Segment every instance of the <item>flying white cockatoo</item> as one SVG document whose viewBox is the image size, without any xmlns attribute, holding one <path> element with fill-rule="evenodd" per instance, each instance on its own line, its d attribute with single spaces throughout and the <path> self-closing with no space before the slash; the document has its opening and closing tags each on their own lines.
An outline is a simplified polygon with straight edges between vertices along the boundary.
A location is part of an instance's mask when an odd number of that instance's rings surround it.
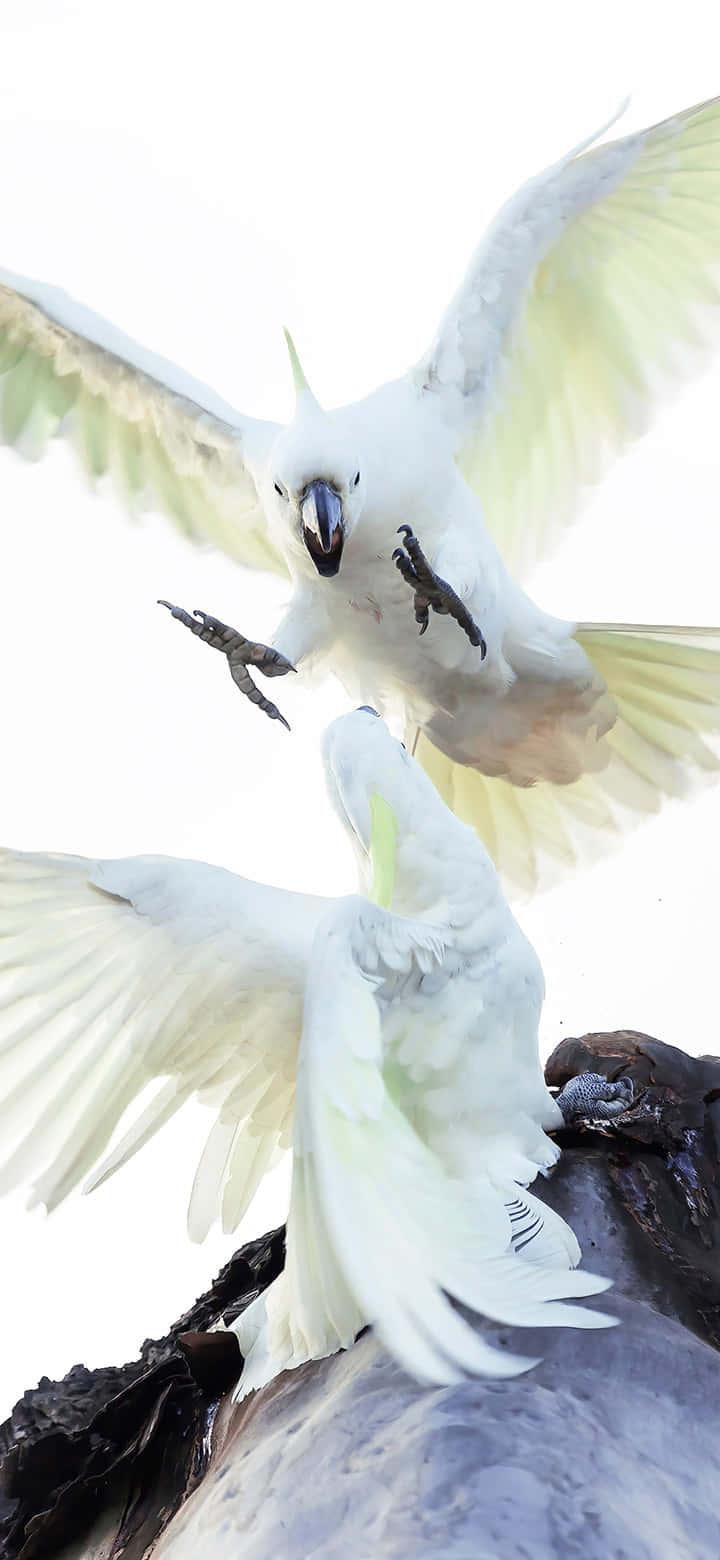
<svg viewBox="0 0 720 1560">
<path fill-rule="evenodd" d="M 644 430 L 656 403 L 703 360 L 720 299 L 720 98 L 615 142 L 582 146 L 523 187 L 500 212 L 474 257 L 430 349 L 410 372 L 355 403 L 325 414 L 308 387 L 292 345 L 298 409 L 287 428 L 243 416 L 169 364 L 151 356 L 55 289 L 6 274 L 0 292 L 0 368 L 5 370 L 1 416 L 5 439 L 35 452 L 54 431 L 70 429 L 91 473 L 113 472 L 131 498 L 149 497 L 169 510 L 189 536 L 212 543 L 243 564 L 287 573 L 293 596 L 270 649 L 218 629 L 239 684 L 273 716 L 279 711 L 254 688 L 247 666 L 278 674 L 310 661 L 339 675 L 351 695 L 403 720 L 409 745 L 454 810 L 476 827 L 503 873 L 533 887 L 547 858 L 573 862 L 595 828 L 612 829 L 716 772 L 719 762 L 700 734 L 717 727 L 720 695 L 720 632 L 562 621 L 539 608 L 517 582 L 558 540 L 586 484 L 598 479 L 613 455 Z M 412 629 L 412 601 L 423 638 Z"/>
<path fill-rule="evenodd" d="M 347 1346 L 369 1321 L 405 1367 L 423 1381 L 451 1381 L 470 1371 L 510 1376 L 534 1362 L 493 1348 L 460 1318 L 442 1291 L 503 1324 L 596 1326 L 610 1319 L 560 1301 L 602 1291 L 607 1281 L 574 1269 L 580 1250 L 568 1225 L 524 1188 L 560 1156 L 547 1132 L 579 1110 L 613 1116 L 629 1106 L 633 1087 L 588 1074 L 571 1081 L 556 1102 L 545 1087 L 536 1044 L 544 981 L 538 959 L 506 906 L 492 861 L 472 830 L 446 808 L 423 771 L 371 710 L 341 716 L 325 734 L 324 757 L 330 796 L 357 850 L 362 887 L 355 896 L 334 900 L 278 890 L 203 863 L 153 856 L 108 860 L 7 851 L 0 854 L 0 1120 L 7 1159 L 0 1173 L 0 1191 L 32 1179 L 35 1199 L 53 1208 L 89 1173 L 91 1188 L 119 1168 L 195 1093 L 217 1111 L 196 1175 L 189 1210 L 189 1234 L 201 1240 L 219 1213 L 228 1233 L 236 1228 L 268 1168 L 292 1139 L 293 1159 L 286 1270 L 237 1324 L 246 1363 L 243 1392 L 283 1369 Z M 98 1168 L 98 1163 L 127 1106 L 154 1080 L 166 1081 Z"/>
</svg>

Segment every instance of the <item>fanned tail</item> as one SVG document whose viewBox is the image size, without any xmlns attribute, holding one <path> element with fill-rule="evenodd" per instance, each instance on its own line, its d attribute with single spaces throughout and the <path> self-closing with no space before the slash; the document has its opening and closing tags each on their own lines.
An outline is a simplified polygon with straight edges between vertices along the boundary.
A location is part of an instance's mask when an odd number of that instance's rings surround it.
<svg viewBox="0 0 720 1560">
<path fill-rule="evenodd" d="M 597 745 L 598 766 L 567 786 L 541 780 L 530 786 L 517 786 L 502 778 L 492 778 L 443 754 L 420 729 L 412 733 L 413 751 L 450 809 L 476 829 L 507 884 L 524 895 L 551 886 L 569 871 L 596 859 L 643 817 L 658 812 L 666 798 L 686 798 L 718 780 L 720 757 L 706 739 L 720 733 L 720 629 L 664 626 L 582 624 L 575 637 L 607 685 L 617 708 L 617 719 Z"/>
<path fill-rule="evenodd" d="M 576 638 L 606 682 L 617 707 L 618 719 L 604 739 L 614 756 L 600 776 L 609 796 L 635 811 L 657 811 L 664 797 L 689 796 L 720 773 L 720 757 L 703 739 L 708 734 L 720 734 L 720 629 L 627 625 L 584 624 L 577 631 Z"/>
</svg>

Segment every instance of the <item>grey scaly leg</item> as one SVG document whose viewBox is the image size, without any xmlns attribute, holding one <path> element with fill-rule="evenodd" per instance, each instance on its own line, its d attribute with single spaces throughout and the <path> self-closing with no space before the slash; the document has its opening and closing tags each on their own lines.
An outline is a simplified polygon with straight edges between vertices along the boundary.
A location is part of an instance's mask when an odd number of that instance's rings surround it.
<svg viewBox="0 0 720 1560">
<path fill-rule="evenodd" d="M 290 731 L 290 726 L 275 704 L 267 699 L 256 686 L 248 670 L 250 665 L 269 677 L 280 676 L 296 669 L 280 652 L 263 644 L 250 640 L 229 626 L 201 611 L 195 611 L 192 616 L 185 610 L 161 599 L 158 604 L 164 605 L 173 616 L 203 641 L 226 655 L 231 675 L 236 685 L 245 696 L 271 719 L 278 720 Z"/>
<path fill-rule="evenodd" d="M 458 623 L 472 645 L 481 649 L 481 659 L 485 659 L 487 648 L 483 635 L 466 607 L 452 587 L 434 573 L 410 525 L 402 525 L 397 532 L 405 537 L 403 546 L 396 548 L 392 556 L 397 568 L 414 593 L 414 613 L 422 635 L 427 631 L 430 607 L 439 614 L 448 614 Z"/>
<path fill-rule="evenodd" d="M 622 1115 L 631 1107 L 634 1097 L 633 1082 L 628 1078 L 623 1078 L 616 1082 L 611 1082 L 603 1076 L 591 1071 L 572 1077 L 556 1097 L 556 1101 L 562 1112 L 566 1125 L 580 1118 L 591 1120 L 611 1120 Z"/>
</svg>

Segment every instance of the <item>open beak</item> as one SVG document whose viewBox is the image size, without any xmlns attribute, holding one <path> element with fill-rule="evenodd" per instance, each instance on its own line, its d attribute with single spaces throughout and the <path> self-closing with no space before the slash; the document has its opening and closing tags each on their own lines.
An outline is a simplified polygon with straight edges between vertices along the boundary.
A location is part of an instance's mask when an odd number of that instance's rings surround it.
<svg viewBox="0 0 720 1560">
<path fill-rule="evenodd" d="M 303 528 L 303 540 L 319 574 L 325 578 L 338 574 L 345 538 L 345 530 L 343 521 L 342 502 L 336 491 L 325 482 L 320 479 L 310 482 L 299 505 Z"/>
</svg>

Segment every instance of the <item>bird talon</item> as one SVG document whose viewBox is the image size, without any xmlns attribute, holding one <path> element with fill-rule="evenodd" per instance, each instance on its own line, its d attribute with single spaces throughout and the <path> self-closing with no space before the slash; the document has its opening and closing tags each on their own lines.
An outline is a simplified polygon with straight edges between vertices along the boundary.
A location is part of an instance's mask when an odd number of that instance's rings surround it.
<svg viewBox="0 0 720 1560">
<path fill-rule="evenodd" d="M 398 528 L 398 534 L 404 534 L 406 547 L 394 549 L 392 559 L 407 584 L 414 589 L 414 608 L 416 621 L 420 624 L 420 634 L 424 634 L 428 627 L 430 607 L 438 615 L 448 615 L 453 618 L 475 648 L 480 648 L 482 662 L 487 657 L 487 644 L 471 614 L 452 587 L 439 577 L 429 563 L 411 526 L 405 523 Z"/>
<path fill-rule="evenodd" d="M 220 650 L 225 655 L 232 678 L 239 690 L 254 703 L 271 719 L 280 721 L 288 731 L 292 728 L 275 705 L 264 697 L 254 683 L 248 669 L 250 665 L 265 675 L 272 677 L 298 670 L 281 653 L 263 644 L 250 640 L 226 624 L 199 609 L 194 609 L 193 615 L 163 599 L 158 602 L 163 605 L 197 637 L 212 648 Z"/>
<path fill-rule="evenodd" d="M 612 1120 L 624 1114 L 634 1104 L 634 1090 L 631 1078 L 623 1078 L 614 1082 L 597 1073 L 587 1072 L 572 1077 L 555 1098 L 567 1126 L 577 1119 L 600 1120 Z"/>
</svg>

